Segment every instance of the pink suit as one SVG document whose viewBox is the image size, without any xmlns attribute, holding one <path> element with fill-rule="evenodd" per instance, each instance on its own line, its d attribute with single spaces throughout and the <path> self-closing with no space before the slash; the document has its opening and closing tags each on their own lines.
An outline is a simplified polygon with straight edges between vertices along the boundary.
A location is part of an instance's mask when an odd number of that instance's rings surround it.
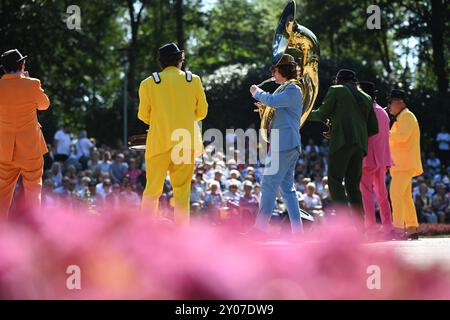
<svg viewBox="0 0 450 320">
<path fill-rule="evenodd" d="M 365 215 L 365 225 L 367 229 L 374 229 L 376 226 L 374 192 L 380 209 L 380 215 L 384 231 L 389 231 L 393 229 L 391 215 L 391 209 L 388 199 L 388 195 L 385 181 L 387 169 L 393 166 L 389 144 L 390 121 L 386 111 L 374 101 L 374 109 L 377 117 L 379 129 L 379 133 L 373 136 L 369 137 L 368 144 L 368 154 L 363 160 L 363 171 L 360 186 L 362 196 Z"/>
</svg>

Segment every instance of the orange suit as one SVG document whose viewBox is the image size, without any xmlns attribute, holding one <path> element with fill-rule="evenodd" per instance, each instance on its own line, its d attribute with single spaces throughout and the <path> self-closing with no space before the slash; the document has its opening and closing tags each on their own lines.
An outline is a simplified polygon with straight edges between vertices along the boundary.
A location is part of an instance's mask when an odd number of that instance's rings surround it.
<svg viewBox="0 0 450 320">
<path fill-rule="evenodd" d="M 50 102 L 47 96 L 42 89 L 39 79 L 25 77 L 20 74 L 5 74 L 0 80 L 0 221 L 6 221 L 18 178 L 22 175 L 26 202 L 32 209 L 40 205 L 40 197 L 42 185 L 43 161 L 43 154 L 48 152 L 37 116 L 37 110 L 44 110 L 48 109 Z"/>
</svg>

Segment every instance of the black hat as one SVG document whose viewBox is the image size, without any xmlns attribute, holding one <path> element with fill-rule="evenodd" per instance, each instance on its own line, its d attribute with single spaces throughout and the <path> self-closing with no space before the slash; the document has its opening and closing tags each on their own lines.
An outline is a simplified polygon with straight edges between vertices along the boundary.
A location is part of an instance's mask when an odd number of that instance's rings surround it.
<svg viewBox="0 0 450 320">
<path fill-rule="evenodd" d="M 356 73 L 352 70 L 348 69 L 343 69 L 339 70 L 336 76 L 336 80 L 341 81 L 357 81 L 356 77 Z"/>
<path fill-rule="evenodd" d="M 360 81 L 359 83 L 360 87 L 363 91 L 374 99 L 378 91 L 377 91 L 374 83 L 373 82 L 365 81 Z"/>
<path fill-rule="evenodd" d="M 389 100 L 392 100 L 394 98 L 400 99 L 404 101 L 406 101 L 406 95 L 404 91 L 399 89 L 393 89 L 391 92 L 391 94 Z"/>
<path fill-rule="evenodd" d="M 160 57 L 167 57 L 180 53 L 184 52 L 184 50 L 180 50 L 176 44 L 174 43 L 169 43 L 159 48 L 159 53 Z"/>
<path fill-rule="evenodd" d="M 27 58 L 27 56 L 23 56 L 17 49 L 13 49 L 5 52 L 1 55 L 1 63 L 0 68 L 3 67 L 11 67 Z"/>
</svg>

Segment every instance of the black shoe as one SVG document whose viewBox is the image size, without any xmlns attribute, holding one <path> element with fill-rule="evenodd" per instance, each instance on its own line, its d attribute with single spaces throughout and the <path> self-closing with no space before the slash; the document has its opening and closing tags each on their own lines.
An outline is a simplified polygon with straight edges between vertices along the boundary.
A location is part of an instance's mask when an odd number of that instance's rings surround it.
<svg viewBox="0 0 450 320">
<path fill-rule="evenodd" d="M 419 240 L 419 233 L 411 233 L 413 234 L 409 234 L 408 239 L 411 240 Z"/>
</svg>

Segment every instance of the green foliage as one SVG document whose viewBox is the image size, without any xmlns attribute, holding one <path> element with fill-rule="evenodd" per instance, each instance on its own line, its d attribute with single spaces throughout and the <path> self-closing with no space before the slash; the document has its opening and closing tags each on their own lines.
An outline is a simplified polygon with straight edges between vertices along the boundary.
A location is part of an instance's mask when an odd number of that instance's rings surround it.
<svg viewBox="0 0 450 320">
<path fill-rule="evenodd" d="M 202 76 L 210 105 L 210 113 L 204 123 L 206 128 L 213 127 L 224 129 L 231 126 L 245 128 L 252 124 L 259 125 L 259 115 L 253 112 L 253 101 L 248 91 L 251 84 L 258 83 L 270 76 L 271 51 L 272 40 L 285 0 L 216 0 L 207 11 L 203 6 L 204 0 L 183 0 L 182 20 L 176 18 L 176 0 L 122 0 L 118 1 L 80 0 L 76 3 L 82 10 L 82 31 L 68 30 L 64 19 L 69 1 L 53 0 L 0 0 L 0 52 L 16 47 L 29 56 L 27 66 L 32 76 L 39 77 L 52 102 L 51 110 L 39 115 L 48 141 L 61 122 L 69 122 L 77 129 L 85 128 L 102 142 L 113 145 L 122 137 L 124 84 L 127 79 L 128 110 L 130 134 L 142 133 L 146 127 L 137 120 L 137 90 L 140 82 L 158 69 L 158 48 L 164 43 L 177 41 L 177 30 L 184 30 L 187 67 Z M 312 30 L 318 38 L 321 48 L 321 58 L 319 67 L 320 89 L 317 105 L 321 101 L 337 70 L 344 67 L 353 68 L 360 79 L 375 81 L 378 87 L 380 104 L 386 107 L 386 98 L 391 88 L 400 85 L 408 91 L 410 107 L 417 113 L 423 131 L 432 136 L 441 123 L 448 123 L 449 118 L 448 74 L 450 21 L 443 18 L 448 9 L 443 1 L 390 0 L 364 1 L 340 0 L 298 0 L 297 21 Z M 368 30 L 366 8 L 374 2 L 382 9 L 382 30 Z M 309 125 L 302 130 L 305 135 L 317 133 Z"/>
</svg>

